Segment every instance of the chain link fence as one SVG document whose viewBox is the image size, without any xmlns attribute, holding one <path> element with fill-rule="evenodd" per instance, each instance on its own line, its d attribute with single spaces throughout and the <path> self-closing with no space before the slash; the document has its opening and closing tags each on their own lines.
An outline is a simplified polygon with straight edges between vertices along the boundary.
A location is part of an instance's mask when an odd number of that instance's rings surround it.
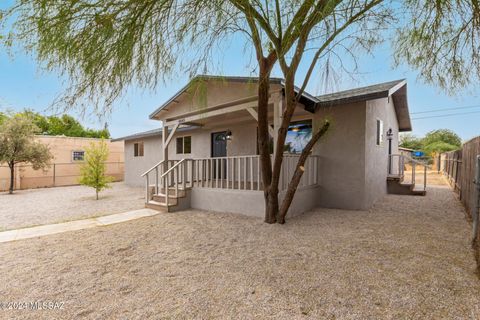
<svg viewBox="0 0 480 320">
<path fill-rule="evenodd" d="M 50 167 L 44 170 L 34 170 L 31 165 L 19 165 L 15 166 L 14 177 L 14 189 L 18 190 L 25 189 L 64 186 L 79 185 L 78 181 L 80 176 L 80 169 L 81 163 L 52 163 Z M 113 177 L 115 182 L 124 180 L 124 162 L 106 162 L 106 175 Z M 0 166 L 0 191 L 8 191 L 10 184 L 10 168 L 7 166 Z"/>
</svg>

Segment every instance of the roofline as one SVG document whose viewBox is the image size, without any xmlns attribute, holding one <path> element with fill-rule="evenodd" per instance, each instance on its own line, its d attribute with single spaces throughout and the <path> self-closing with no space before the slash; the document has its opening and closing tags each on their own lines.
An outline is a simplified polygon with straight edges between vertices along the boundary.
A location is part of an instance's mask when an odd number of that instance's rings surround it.
<svg viewBox="0 0 480 320">
<path fill-rule="evenodd" d="M 111 140 L 112 142 L 121 141 L 127 141 L 144 138 L 149 137 L 157 136 L 157 135 L 161 137 L 162 135 L 162 133 L 161 128 L 159 129 L 155 129 L 147 131 L 136 133 L 129 135 L 117 138 Z"/>
<path fill-rule="evenodd" d="M 400 79 L 396 81 L 400 81 L 399 83 L 387 91 L 389 96 L 393 94 L 405 85 L 407 84 L 406 79 Z"/>
<path fill-rule="evenodd" d="M 231 76 L 226 76 L 204 75 L 198 75 L 190 79 L 188 83 L 184 86 L 168 100 L 159 107 L 149 115 L 149 119 L 154 119 L 154 116 L 177 98 L 187 90 L 190 85 L 193 81 L 198 79 L 211 80 L 223 80 L 231 82 L 244 82 L 242 83 L 251 82 L 258 82 L 258 77 Z M 282 84 L 283 80 L 282 78 L 278 78 L 272 77 L 274 78 L 270 78 L 270 82 L 277 84 Z"/>
<path fill-rule="evenodd" d="M 144 138 L 157 137 L 155 136 L 161 137 L 162 135 L 162 127 L 159 128 L 150 130 L 132 134 L 127 136 L 119 137 L 120 138 L 111 139 L 112 142 L 121 141 L 130 141 Z M 177 132 L 181 132 L 193 130 L 199 128 L 199 126 L 190 125 L 192 126 L 183 127 L 177 128 Z"/>
<path fill-rule="evenodd" d="M 407 84 L 406 79 L 400 79 L 398 80 L 388 81 L 390 82 L 394 82 L 398 81 L 398 83 L 390 89 L 376 92 L 349 97 L 334 99 L 327 101 L 322 101 L 320 97 L 328 96 L 329 94 L 318 96 L 316 97 L 318 100 L 317 106 L 330 106 L 349 102 L 350 103 L 354 102 L 371 100 L 388 97 L 393 94 L 405 85 Z M 347 90 L 338 91 L 331 94 L 333 94 L 338 94 L 352 90 L 351 88 Z M 364 87 L 354 88 L 359 89 L 371 86 L 366 86 Z"/>
<path fill-rule="evenodd" d="M 68 139 L 77 139 L 92 140 L 101 141 L 101 140 L 108 141 L 112 141 L 113 143 L 113 139 L 109 138 L 102 138 L 84 137 L 71 136 L 59 135 L 48 135 L 40 134 L 36 134 L 33 136 L 40 138 L 54 138 L 59 139 L 57 138 Z"/>
</svg>

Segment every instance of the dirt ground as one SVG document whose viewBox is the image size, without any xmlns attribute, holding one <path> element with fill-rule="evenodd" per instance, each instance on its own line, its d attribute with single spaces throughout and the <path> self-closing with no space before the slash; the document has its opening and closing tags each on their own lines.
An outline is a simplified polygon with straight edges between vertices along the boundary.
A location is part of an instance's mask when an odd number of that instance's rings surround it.
<svg viewBox="0 0 480 320">
<path fill-rule="evenodd" d="M 474 273 L 475 265 L 469 242 L 470 228 L 465 220 L 462 207 L 448 187 L 429 187 L 427 197 L 388 195 L 370 211 L 355 211 L 320 209 L 291 219 L 284 225 L 266 225 L 259 219 L 238 215 L 192 211 L 169 213 L 116 225 L 0 244 L 0 296 L 2 300 L 19 302 L 38 301 L 62 304 L 61 310 L 0 310 L 0 318 L 35 319 L 55 318 L 68 319 L 88 318 L 103 319 L 231 319 L 480 319 L 480 281 Z"/>
<path fill-rule="evenodd" d="M 448 183 L 444 175 L 434 170 L 427 170 L 427 185 L 432 186 L 447 186 Z M 424 182 L 424 172 L 423 168 L 417 167 L 415 177 L 415 181 L 417 185 L 417 188 L 423 188 Z M 404 182 L 409 184 L 412 180 L 412 174 L 411 167 L 407 166 L 404 175 Z"/>
<path fill-rule="evenodd" d="M 144 192 L 143 188 L 135 188 L 129 187 L 121 183 L 113 183 L 111 188 L 100 193 L 100 200 L 95 200 L 95 191 L 91 188 L 83 186 L 60 187 L 24 190 L 15 191 L 13 195 L 6 193 L 0 193 L 0 231 L 31 226 L 63 222 L 72 220 L 118 213 L 131 210 L 139 209 L 144 207 Z"/>
</svg>

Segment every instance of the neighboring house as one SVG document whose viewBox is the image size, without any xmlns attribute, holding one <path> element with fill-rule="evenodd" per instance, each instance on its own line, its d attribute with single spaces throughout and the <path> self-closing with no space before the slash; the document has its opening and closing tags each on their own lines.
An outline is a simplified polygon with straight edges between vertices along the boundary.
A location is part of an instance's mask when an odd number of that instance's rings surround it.
<svg viewBox="0 0 480 320">
<path fill-rule="evenodd" d="M 79 170 L 79 166 L 83 161 L 86 148 L 93 142 L 98 142 L 102 139 L 76 137 L 56 136 L 38 135 L 35 139 L 47 145 L 54 158 L 52 159 L 50 168 L 43 170 L 33 170 L 31 165 L 22 163 L 17 165 L 15 173 L 15 189 L 26 189 L 44 187 L 73 185 L 78 184 Z M 107 160 L 107 174 L 114 177 L 116 182 L 123 180 L 124 170 L 124 146 L 122 142 L 112 142 L 109 140 L 105 140 L 109 149 L 109 156 Z M 10 178 L 10 171 L 5 164 L 0 167 L 0 191 L 4 191 L 8 189 Z"/>
<path fill-rule="evenodd" d="M 186 191 L 169 191 L 171 202 L 167 207 L 171 211 L 189 207 L 208 210 L 263 216 L 264 206 L 257 142 L 257 78 L 234 77 L 198 76 L 150 115 L 150 119 L 162 121 L 162 128 L 117 139 L 125 141 L 126 183 L 130 185 L 146 185 L 145 172 L 148 177 L 147 201 L 150 206 L 166 206 L 164 185 Z M 378 199 L 387 193 L 388 147 L 390 142 L 393 155 L 398 153 L 398 132 L 411 130 L 407 99 L 407 86 L 405 80 L 399 80 L 315 97 L 307 93 L 303 94 L 293 116 L 287 137 L 280 187 L 282 198 L 302 148 L 327 117 L 331 123 L 329 131 L 316 145 L 305 166 L 305 172 L 289 212 L 290 216 L 306 211 L 318 206 L 331 208 L 368 209 Z M 269 114 L 273 150 L 284 104 L 283 79 L 271 79 Z M 387 142 L 386 135 L 390 131 Z"/>
<path fill-rule="evenodd" d="M 399 150 L 399 154 L 410 157 L 413 157 L 415 150 L 413 149 L 401 147 L 399 147 L 398 150 Z"/>
</svg>

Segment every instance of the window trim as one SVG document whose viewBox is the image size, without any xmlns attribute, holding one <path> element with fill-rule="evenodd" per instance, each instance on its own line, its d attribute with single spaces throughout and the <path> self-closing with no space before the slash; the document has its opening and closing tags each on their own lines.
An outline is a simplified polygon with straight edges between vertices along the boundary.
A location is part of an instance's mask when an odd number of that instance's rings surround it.
<svg viewBox="0 0 480 320">
<path fill-rule="evenodd" d="M 134 142 L 134 152 L 133 156 L 134 158 L 143 157 L 145 152 L 144 151 L 145 147 L 144 146 L 144 141 L 136 141 L 138 142 Z M 140 145 L 142 146 L 140 149 Z M 142 152 L 139 151 L 141 150 Z"/>
<path fill-rule="evenodd" d="M 81 162 L 85 161 L 85 150 L 72 150 L 71 155 L 71 161 L 74 162 Z M 75 155 L 74 154 L 77 153 L 82 153 L 83 155 L 82 159 L 81 160 L 77 159 L 75 159 Z"/>
<path fill-rule="evenodd" d="M 175 141 L 176 145 L 175 143 L 176 154 L 188 154 L 186 155 L 192 154 L 192 136 L 190 135 L 184 135 L 176 137 Z M 188 137 L 190 138 L 190 152 L 188 153 L 185 152 L 185 138 L 189 138 Z M 181 139 L 182 139 L 182 152 L 178 152 L 178 140 Z"/>
</svg>

